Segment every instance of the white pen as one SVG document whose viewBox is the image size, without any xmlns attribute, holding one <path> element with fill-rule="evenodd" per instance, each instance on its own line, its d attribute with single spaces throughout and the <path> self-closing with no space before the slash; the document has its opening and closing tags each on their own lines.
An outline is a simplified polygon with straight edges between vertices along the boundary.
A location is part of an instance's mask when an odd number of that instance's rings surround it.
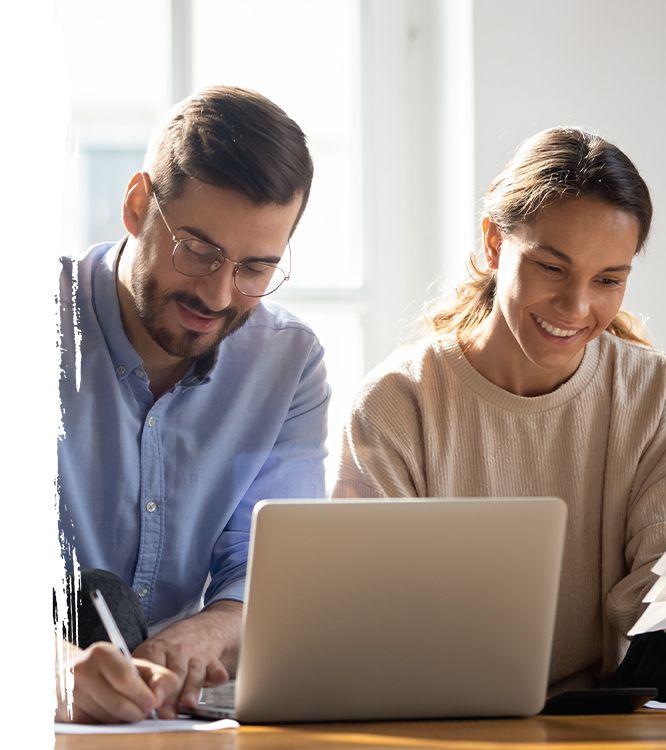
<svg viewBox="0 0 666 750">
<path fill-rule="evenodd" d="M 134 668 L 139 675 L 138 670 L 132 659 L 132 656 L 116 622 L 100 590 L 96 589 L 90 593 L 92 602 L 98 614 L 111 642 L 122 654 L 125 658 Z M 158 719 L 157 713 L 154 709 L 151 713 L 151 718 Z"/>
</svg>

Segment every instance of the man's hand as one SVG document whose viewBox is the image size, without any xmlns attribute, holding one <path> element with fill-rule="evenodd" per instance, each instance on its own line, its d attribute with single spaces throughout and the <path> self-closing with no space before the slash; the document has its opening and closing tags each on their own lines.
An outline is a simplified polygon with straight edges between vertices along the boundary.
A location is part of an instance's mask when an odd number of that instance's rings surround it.
<svg viewBox="0 0 666 750">
<path fill-rule="evenodd" d="M 166 667 L 177 675 L 179 683 L 164 700 L 159 711 L 160 719 L 176 718 L 179 705 L 194 707 L 199 701 L 201 689 L 226 682 L 235 672 L 239 645 L 242 603 L 225 600 L 212 605 L 202 612 L 171 625 L 139 646 L 134 652 L 134 656 L 146 659 Z"/>
<path fill-rule="evenodd" d="M 179 681 L 177 676 L 167 668 L 144 660 L 134 659 L 131 665 L 115 646 L 107 642 L 98 642 L 83 650 L 70 645 L 69 650 L 74 678 L 71 721 L 82 723 L 111 723 L 139 721 L 161 707 L 164 701 L 176 688 Z M 69 721 L 64 700 L 60 695 L 55 720 Z"/>
</svg>

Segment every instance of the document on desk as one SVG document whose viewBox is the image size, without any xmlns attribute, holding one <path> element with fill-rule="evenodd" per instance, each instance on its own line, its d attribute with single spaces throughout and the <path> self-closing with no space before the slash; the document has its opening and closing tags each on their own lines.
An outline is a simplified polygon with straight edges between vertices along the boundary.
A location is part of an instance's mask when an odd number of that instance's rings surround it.
<svg viewBox="0 0 666 750">
<path fill-rule="evenodd" d="M 666 554 L 665 552 L 650 570 L 659 576 L 643 599 L 648 605 L 642 615 L 628 632 L 629 636 L 662 630 L 666 630 Z"/>
<path fill-rule="evenodd" d="M 213 731 L 223 729 L 240 727 L 238 722 L 229 718 L 215 721 L 205 721 L 188 718 L 181 718 L 173 720 L 150 719 L 128 724 L 80 724 L 64 722 L 55 722 L 55 734 L 130 734 L 176 732 L 205 731 Z"/>
</svg>

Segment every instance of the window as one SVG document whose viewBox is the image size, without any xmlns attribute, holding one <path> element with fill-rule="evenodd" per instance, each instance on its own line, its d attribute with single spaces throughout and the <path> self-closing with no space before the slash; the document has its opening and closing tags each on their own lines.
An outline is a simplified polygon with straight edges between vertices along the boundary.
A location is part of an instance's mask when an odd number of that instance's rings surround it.
<svg viewBox="0 0 666 750">
<path fill-rule="evenodd" d="M 338 438 L 349 401 L 363 373 L 363 332 L 357 303 L 363 284 L 361 177 L 360 45 L 359 40 L 360 8 L 357 0 L 252 0 L 239 3 L 231 0 L 192 0 L 192 90 L 216 83 L 227 83 L 257 90 L 274 101 L 297 121 L 306 134 L 316 168 L 309 204 L 292 239 L 293 265 L 292 279 L 274 297 L 313 327 L 325 347 L 328 373 L 333 393 L 329 415 L 329 458 L 326 465 L 329 481 L 335 467 Z"/>
<path fill-rule="evenodd" d="M 215 82 L 254 88 L 272 99 L 301 125 L 308 137 L 315 164 L 315 177 L 310 202 L 293 239 L 293 277 L 274 297 L 314 327 L 324 346 L 333 395 L 329 419 L 329 482 L 335 466 L 339 435 L 351 398 L 365 372 L 384 357 L 405 337 L 445 263 L 441 238 L 469 221 L 459 209 L 460 177 L 450 180 L 455 215 L 445 213 L 440 142 L 442 126 L 469 130 L 463 107 L 454 107 L 455 117 L 443 117 L 441 42 L 445 27 L 439 0 L 226 0 L 120 0 L 107 6 L 74 0 L 66 5 L 65 46 L 69 53 L 73 118 L 80 145 L 79 247 L 121 236 L 120 204 L 129 175 L 139 168 L 148 137 L 170 105 L 196 89 Z"/>
<path fill-rule="evenodd" d="M 169 105 L 171 87 L 170 72 L 169 17 L 170 5 L 168 0 L 143 0 L 139 3 L 128 0 L 119 0 L 106 4 L 72 0 L 62 5 L 65 55 L 72 108 L 72 117 L 79 153 L 78 196 L 78 232 L 72 252 L 76 252 L 93 243 L 118 239 L 124 232 L 120 219 L 120 205 L 129 176 L 140 167 L 149 135 Z"/>
<path fill-rule="evenodd" d="M 209 84 L 225 83 L 252 88 L 271 98 L 301 125 L 308 137 L 315 164 L 315 178 L 308 207 L 292 240 L 293 262 L 292 280 L 274 297 L 315 328 L 325 348 L 333 396 L 329 420 L 330 442 L 333 452 L 348 400 L 363 374 L 363 341 L 358 299 L 363 282 L 363 260 L 361 220 L 359 66 L 359 6 L 357 0 L 248 0 L 242 4 L 225 0 L 194 0 L 189 3 L 152 0 L 138 4 L 122 0 L 105 8 L 78 0 L 70 5 L 65 25 L 70 62 L 74 122 L 80 134 L 80 246 L 121 237 L 120 203 L 129 176 L 140 167 L 148 137 L 173 100 Z M 93 29 L 104 29 L 104 46 Z M 331 454 L 327 471 L 336 459 Z"/>
</svg>

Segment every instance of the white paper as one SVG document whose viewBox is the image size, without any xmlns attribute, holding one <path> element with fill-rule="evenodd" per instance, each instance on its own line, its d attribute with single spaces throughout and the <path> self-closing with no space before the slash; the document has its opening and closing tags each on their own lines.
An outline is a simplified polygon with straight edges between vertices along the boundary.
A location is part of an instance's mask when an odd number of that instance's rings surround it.
<svg viewBox="0 0 666 750">
<path fill-rule="evenodd" d="M 654 632 L 666 629 L 666 600 L 649 604 L 647 608 L 632 628 L 628 631 L 628 635 L 631 636 L 649 632 Z"/>
<path fill-rule="evenodd" d="M 666 703 L 655 701 L 649 701 L 643 706 L 646 708 L 662 710 L 666 710 Z"/>
<path fill-rule="evenodd" d="M 128 724 L 80 724 L 64 722 L 55 722 L 55 734 L 130 734 L 203 731 L 212 731 L 229 728 L 239 728 L 238 722 L 231 719 L 225 719 L 214 721 L 205 721 L 188 718 L 181 718 L 172 720 L 150 719 Z"/>
<path fill-rule="evenodd" d="M 650 570 L 660 576 L 666 575 L 666 554 L 665 552 Z"/>
<path fill-rule="evenodd" d="M 645 602 L 649 602 L 666 601 L 666 576 L 662 576 L 656 580 L 654 584 L 645 596 L 643 600 Z"/>
</svg>

